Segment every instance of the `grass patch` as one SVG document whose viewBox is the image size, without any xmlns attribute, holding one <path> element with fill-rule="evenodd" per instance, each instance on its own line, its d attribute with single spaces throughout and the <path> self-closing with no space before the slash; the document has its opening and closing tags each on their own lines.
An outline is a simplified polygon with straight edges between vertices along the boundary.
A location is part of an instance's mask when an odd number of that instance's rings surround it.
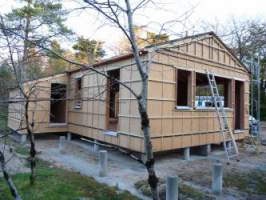
<svg viewBox="0 0 266 200">
<path fill-rule="evenodd" d="M 135 183 L 135 188 L 139 190 L 139 192 L 140 190 L 142 194 L 146 196 L 151 197 L 152 195 L 149 185 L 148 185 L 146 180 L 142 180 Z"/>
<path fill-rule="evenodd" d="M 93 178 L 89 177 L 82 176 L 78 173 L 73 172 L 54 167 L 52 167 L 49 163 L 42 161 L 38 161 L 37 168 L 37 178 L 36 183 L 33 187 L 29 185 L 29 173 L 18 174 L 13 176 L 13 180 L 19 191 L 23 199 L 30 200 L 73 200 L 81 198 L 87 198 L 93 200 L 137 200 L 137 198 L 133 196 L 128 192 L 123 192 L 119 191 L 114 187 L 110 187 L 106 185 L 102 184 L 96 182 Z M 0 200 L 13 200 L 8 189 L 2 179 L 0 179 Z"/>
<path fill-rule="evenodd" d="M 259 171 L 253 171 L 246 173 L 238 173 L 238 172 L 227 174 L 224 178 L 224 186 L 230 188 L 230 187 L 234 187 L 243 192 L 250 193 L 248 194 L 266 195 L 266 173 L 258 170 Z"/>
<path fill-rule="evenodd" d="M 7 116 L 3 115 L 0 114 L 0 130 L 6 130 L 7 128 Z"/>
<path fill-rule="evenodd" d="M 181 184 L 180 188 L 179 186 L 179 191 L 183 197 L 183 199 L 188 199 L 201 200 L 212 199 L 209 197 L 204 193 L 190 186 L 183 184 Z"/>
<path fill-rule="evenodd" d="M 16 153 L 23 155 L 28 156 L 30 151 L 29 147 L 21 145 L 16 145 L 15 150 Z"/>
<path fill-rule="evenodd" d="M 200 200 L 213 199 L 213 198 L 206 194 L 188 185 L 181 183 L 179 183 L 179 199 L 184 200 L 188 199 L 187 200 L 191 199 L 196 200 Z M 149 186 L 146 180 L 142 180 L 135 183 L 135 187 L 140 191 L 146 196 L 151 197 L 151 191 Z M 159 182 L 159 188 L 160 196 L 161 200 L 164 200 L 166 197 L 166 193 L 165 195 L 166 190 L 166 186 L 165 181 L 160 179 Z"/>
</svg>

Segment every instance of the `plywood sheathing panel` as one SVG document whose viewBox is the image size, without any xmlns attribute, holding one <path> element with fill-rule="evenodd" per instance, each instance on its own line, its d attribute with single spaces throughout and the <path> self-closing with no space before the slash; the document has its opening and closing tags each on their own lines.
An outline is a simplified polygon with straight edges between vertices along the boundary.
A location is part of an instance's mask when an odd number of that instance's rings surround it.
<svg viewBox="0 0 266 200">
<path fill-rule="evenodd" d="M 148 99 L 147 100 L 151 126 L 151 135 L 155 151 L 160 151 L 210 143 L 217 143 L 222 140 L 218 132 L 218 122 L 214 111 L 206 110 L 197 110 L 193 109 L 195 102 L 195 72 L 205 73 L 206 69 L 213 71 L 216 75 L 231 79 L 240 79 L 245 81 L 245 128 L 248 129 L 248 100 L 249 96 L 248 87 L 248 74 L 239 64 L 215 38 L 210 37 L 186 45 L 182 45 L 173 50 L 175 52 L 166 52 L 154 53 L 152 57 L 152 62 L 149 71 Z M 117 145 L 132 150 L 143 152 L 143 137 L 140 127 L 140 121 L 136 101 L 130 92 L 121 86 L 119 95 L 119 131 L 121 134 L 117 137 L 105 136 L 104 131 L 106 128 L 105 119 L 106 109 L 105 105 L 106 93 L 104 92 L 95 100 L 83 102 L 81 109 L 74 109 L 74 100 L 68 103 L 69 126 L 65 130 L 82 135 Z M 76 72 L 71 74 L 69 82 L 69 95 L 73 97 L 74 93 L 74 86 L 75 78 L 83 75 L 83 98 L 89 98 L 106 89 L 106 79 L 100 76 L 96 76 L 94 72 L 88 71 Z M 192 98 L 191 103 L 192 110 L 176 110 L 176 76 L 176 69 L 188 70 L 192 72 L 191 82 L 192 86 L 191 94 Z M 133 60 L 129 59 L 110 64 L 106 64 L 98 67 L 97 69 L 104 71 L 120 68 L 121 77 L 121 81 L 131 87 L 138 94 L 141 90 L 141 86 L 140 77 Z M 233 125 L 233 111 L 229 109 L 228 113 L 230 116 L 229 121 Z M 245 131 L 237 136 L 237 138 L 242 138 L 249 133 Z M 12 115 L 10 115 L 9 124 L 16 124 L 15 120 L 11 121 Z M 47 103 L 37 104 L 47 108 Z M 38 110 L 43 113 L 48 112 L 48 108 L 46 111 Z M 40 114 L 40 119 L 46 116 Z M 147 56 L 142 58 L 147 61 Z M 47 126 L 47 129 L 54 130 Z"/>
<path fill-rule="evenodd" d="M 30 109 L 35 109 L 35 113 L 39 115 L 36 119 L 42 123 L 42 125 L 36 124 L 36 133 L 49 132 L 61 132 L 68 131 L 77 134 L 113 144 L 120 146 L 119 141 L 122 147 L 136 151 L 143 152 L 143 138 L 140 126 L 140 121 L 138 111 L 138 106 L 134 96 L 126 89 L 121 86 L 119 100 L 120 104 L 119 123 L 119 134 L 117 137 L 109 136 L 103 133 L 106 128 L 105 120 L 106 116 L 106 102 L 105 104 L 106 96 L 106 78 L 96 74 L 88 70 L 89 71 L 84 71 L 72 73 L 69 78 L 65 74 L 64 76 L 65 82 L 68 82 L 68 95 L 69 101 L 67 106 L 68 108 L 68 126 L 57 128 L 49 126 L 49 119 L 44 118 L 49 116 L 49 102 L 38 102 L 37 104 L 38 108 L 36 110 L 34 106 L 30 105 Z M 141 89 L 140 75 L 132 59 L 121 61 L 99 67 L 98 70 L 105 72 L 109 70 L 120 68 L 121 72 L 121 81 L 126 84 L 138 94 L 140 93 Z M 75 82 L 77 77 L 82 77 L 82 105 L 80 109 L 75 108 Z M 38 97 L 44 97 L 49 98 L 50 93 L 49 84 L 54 81 L 53 76 L 44 80 L 41 80 L 39 84 L 48 87 L 44 93 L 38 94 Z M 18 125 L 17 121 L 10 112 L 9 126 L 15 129 Z M 14 108 L 18 109 L 19 105 L 15 105 Z M 142 57 L 145 64 L 145 61 L 146 57 Z M 39 109 L 40 107 L 44 107 L 44 109 Z M 100 91 L 101 95 L 98 95 Z"/>
<path fill-rule="evenodd" d="M 181 148 L 197 146 L 207 144 L 220 144 L 223 140 L 221 134 L 217 132 L 218 133 L 207 133 L 195 134 L 187 135 L 173 136 L 163 137 L 163 139 L 159 138 L 152 138 L 152 141 L 154 152 L 158 152 L 168 150 L 178 149 Z M 237 140 L 243 139 L 244 138 L 248 135 L 248 131 L 246 130 L 240 133 L 236 134 L 235 135 Z"/>
<path fill-rule="evenodd" d="M 78 124 L 81 122 L 86 122 L 86 120 L 91 127 L 84 127 L 91 130 L 89 134 L 84 133 L 84 131 L 80 129 L 72 128 L 71 132 L 78 134 L 82 134 L 85 136 L 109 143 L 113 143 L 119 146 L 136 151 L 143 152 L 143 143 L 142 134 L 140 126 L 140 119 L 138 111 L 138 106 L 134 96 L 124 87 L 120 84 L 119 95 L 119 110 L 118 119 L 119 123 L 118 128 L 119 135 L 116 137 L 104 135 L 104 130 L 106 130 L 105 117 L 107 109 L 105 106 L 106 93 L 103 93 L 99 99 L 88 102 L 80 110 L 69 107 L 70 113 L 75 111 L 77 116 L 70 117 L 70 125 L 73 121 L 74 126 L 84 126 L 84 124 Z M 132 89 L 135 93 L 139 94 L 141 90 L 140 76 L 133 60 L 131 59 L 106 66 L 97 69 L 101 69 L 105 72 L 120 68 L 120 81 L 122 82 Z M 103 78 L 96 82 L 95 73 L 89 72 L 91 73 L 85 72 L 88 74 L 83 75 L 84 81 L 83 96 L 95 96 L 99 90 L 106 88 L 106 79 Z M 75 79 L 76 73 L 72 75 L 71 79 Z M 73 84 L 74 80 L 72 80 L 71 85 Z M 147 58 L 143 58 L 144 61 Z M 74 90 L 73 86 L 71 90 Z M 93 121 L 90 124 L 89 121 Z M 135 136 L 140 136 L 139 138 Z M 87 120 L 83 119 L 87 118 Z"/>
<path fill-rule="evenodd" d="M 181 54 L 175 53 L 158 53 L 154 57 L 150 69 L 148 99 L 148 110 L 151 122 L 151 135 L 153 139 L 154 148 L 158 151 L 163 151 L 165 150 L 212 143 L 218 143 L 222 141 L 221 135 L 219 133 L 219 124 L 216 115 L 215 110 L 194 110 L 195 98 L 191 99 L 191 110 L 176 110 L 176 98 L 174 94 L 176 93 L 176 83 L 175 79 L 176 69 L 192 71 L 191 82 L 192 85 L 191 96 L 195 97 L 196 81 L 195 72 L 206 73 L 206 70 L 212 71 L 215 75 L 226 78 L 232 79 L 231 90 L 230 92 L 233 93 L 233 80 L 236 78 L 243 80 L 248 80 L 248 74 L 241 65 L 240 67 L 235 60 L 215 39 L 210 38 L 207 40 L 201 41 L 181 47 L 177 47 L 177 51 L 181 51 Z M 233 110 L 227 110 L 228 116 L 229 124 L 233 124 Z M 247 131 L 245 131 L 236 138 L 243 138 Z M 245 101 L 246 113 L 248 113 L 248 101 Z M 167 70 L 169 79 L 163 77 Z M 244 98 L 248 98 L 248 90 L 246 94 Z M 246 125 L 244 129 L 249 129 Z M 247 122 L 247 115 L 245 119 Z"/>
<path fill-rule="evenodd" d="M 34 126 L 33 130 L 35 133 L 52 132 L 63 132 L 67 130 L 66 126 L 62 127 L 58 127 L 54 126 L 54 127 L 49 126 L 50 116 L 50 101 L 51 87 L 51 83 L 56 83 L 67 84 L 67 79 L 66 74 L 56 75 L 51 77 L 43 78 L 34 81 L 30 81 L 23 84 L 24 91 L 29 92 L 30 88 L 34 88 L 30 94 L 31 94 L 30 98 L 31 102 L 29 103 L 28 112 L 30 122 L 32 122 L 32 116 L 34 111 Z M 9 104 L 8 127 L 14 130 L 21 128 L 25 128 L 24 103 L 26 102 L 19 102 L 17 103 L 13 103 Z M 16 100 L 16 96 L 21 98 L 24 97 L 20 93 L 19 89 L 15 89 L 10 92 L 10 100 Z M 24 131 L 18 131 L 25 133 L 25 129 Z"/>
</svg>

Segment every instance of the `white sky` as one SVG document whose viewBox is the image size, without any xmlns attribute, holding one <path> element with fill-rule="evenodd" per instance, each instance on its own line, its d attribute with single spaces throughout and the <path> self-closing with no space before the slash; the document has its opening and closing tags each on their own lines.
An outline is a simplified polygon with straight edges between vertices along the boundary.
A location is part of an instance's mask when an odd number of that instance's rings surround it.
<svg viewBox="0 0 266 200">
<path fill-rule="evenodd" d="M 150 31 L 158 31 L 158 28 L 164 23 L 168 21 L 179 19 L 183 21 L 186 16 L 185 12 L 189 17 L 185 20 L 185 24 L 175 23 L 171 23 L 167 24 L 166 28 L 171 31 L 172 38 L 177 37 L 180 32 L 187 30 L 191 33 L 200 29 L 200 23 L 203 21 L 214 23 L 218 21 L 224 24 L 228 23 L 231 17 L 235 17 L 237 19 L 255 19 L 253 18 L 264 20 L 266 19 L 266 0 L 156 0 L 158 7 L 150 6 L 144 10 L 142 10 L 136 14 L 135 23 L 138 25 L 142 25 L 149 24 Z M 69 17 L 66 23 L 77 35 L 82 35 L 88 37 L 105 41 L 106 47 L 110 47 L 118 42 L 121 37 L 120 31 L 108 24 L 99 29 L 98 29 L 102 24 L 103 20 L 91 11 L 84 11 L 82 12 L 77 12 Z M 19 6 L 19 0 L 0 0 L 0 13 L 2 14 L 7 12 L 12 8 Z M 77 4 L 73 3 L 73 0 L 64 0 L 64 6 L 67 8 L 74 8 Z M 210 30 L 201 30 L 205 32 Z"/>
</svg>

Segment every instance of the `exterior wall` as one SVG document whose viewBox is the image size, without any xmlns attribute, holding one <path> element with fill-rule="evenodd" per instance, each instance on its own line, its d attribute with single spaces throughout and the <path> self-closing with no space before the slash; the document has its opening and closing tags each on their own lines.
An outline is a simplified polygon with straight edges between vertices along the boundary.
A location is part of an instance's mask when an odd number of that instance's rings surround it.
<svg viewBox="0 0 266 200">
<path fill-rule="evenodd" d="M 58 132 L 71 132 L 86 137 L 123 147 L 124 148 L 140 152 L 144 152 L 143 145 L 143 138 L 140 126 L 140 118 L 138 111 L 137 102 L 132 94 L 124 87 L 120 84 L 119 99 L 119 120 L 117 132 L 117 136 L 112 136 L 108 134 L 106 121 L 107 109 L 107 78 L 87 70 L 77 72 L 40 79 L 38 81 L 30 82 L 24 85 L 25 90 L 35 83 L 36 90 L 32 96 L 33 100 L 38 100 L 34 103 L 30 103 L 29 110 L 29 118 L 32 119 L 32 111 L 34 110 L 35 125 L 33 130 L 35 134 L 41 133 Z M 49 122 L 50 116 L 50 107 L 51 83 L 66 83 L 67 86 L 67 124 L 52 124 Z M 140 93 L 141 87 L 140 77 L 133 59 L 128 59 L 117 62 L 100 66 L 96 69 L 105 72 L 116 69 L 120 69 L 120 81 L 127 85 L 136 93 Z M 20 124 L 24 117 L 24 112 L 22 103 L 13 103 L 9 105 L 9 114 L 8 125 L 11 129 L 16 130 L 26 126 Z M 75 79 L 82 76 L 82 104 L 80 109 L 75 108 Z M 19 90 L 15 89 L 10 92 L 10 99 L 14 100 L 14 97 L 19 95 Z M 147 64 L 147 57 L 142 55 L 143 62 Z M 16 131 L 20 133 L 25 133 L 25 131 Z"/>
<path fill-rule="evenodd" d="M 21 125 L 23 118 L 24 107 L 22 103 L 15 103 L 13 104 L 9 104 L 8 109 L 8 127 L 9 127 L 15 130 L 19 129 L 21 126 Z M 19 89 L 14 89 L 10 91 L 9 95 L 9 99 L 15 100 L 16 99 L 20 99 L 20 93 Z"/>
<path fill-rule="evenodd" d="M 62 126 L 63 125 L 50 124 L 50 103 L 51 87 L 51 83 L 62 83 L 67 84 L 67 78 L 65 74 L 60 74 L 52 77 L 44 78 L 34 81 L 28 82 L 24 84 L 24 90 L 27 92 L 33 85 L 35 89 L 31 92 L 28 115 L 30 120 L 32 120 L 32 116 L 34 112 L 34 130 L 33 128 L 34 133 L 60 132 L 64 132 L 68 130 L 66 124 Z M 13 103 L 9 104 L 8 127 L 14 130 L 19 130 L 17 129 L 25 128 L 24 103 L 23 97 L 20 93 L 19 89 L 15 89 L 10 92 L 9 100 L 14 100 L 21 101 L 17 103 Z M 17 131 L 20 133 L 25 133 L 25 129 Z"/>
<path fill-rule="evenodd" d="M 152 63 L 150 67 L 148 97 L 148 109 L 151 125 L 151 135 L 154 148 L 154 151 L 162 151 L 180 148 L 221 142 L 222 138 L 219 133 L 219 126 L 217 117 L 214 109 L 195 109 L 196 73 L 206 73 L 206 69 L 218 76 L 235 80 L 240 80 L 244 81 L 245 94 L 244 119 L 244 129 L 235 134 L 235 139 L 241 139 L 248 135 L 249 95 L 249 75 L 225 49 L 214 38 L 202 40 L 204 41 L 199 40 L 190 44 L 177 48 L 171 48 L 171 51 L 161 50 L 153 56 Z M 180 69 L 187 70 L 192 72 L 192 88 L 191 92 L 192 100 L 192 107 L 189 109 L 176 109 L 176 69 Z M 227 109 L 229 124 L 233 128 L 234 115 L 233 113 L 234 103 L 231 109 Z M 231 88 L 233 93 L 233 88 Z"/>
<path fill-rule="evenodd" d="M 140 126 L 140 118 L 138 111 L 137 102 L 132 94 L 124 87 L 120 84 L 119 93 L 119 108 L 117 136 L 112 136 L 108 135 L 107 124 L 107 88 L 107 79 L 104 77 L 88 70 L 71 74 L 69 82 L 70 84 L 69 91 L 70 99 L 74 99 L 75 93 L 75 79 L 82 76 L 82 98 L 84 100 L 80 109 L 75 108 L 75 100 L 70 100 L 68 110 L 69 110 L 68 119 L 68 123 L 69 127 L 68 131 L 77 134 L 119 146 L 136 151 L 143 152 L 143 138 Z M 132 88 L 134 92 L 139 93 L 141 88 L 140 77 L 137 68 L 132 59 L 129 59 L 97 67 L 97 70 L 104 72 L 116 69 L 120 69 L 120 81 Z M 146 63 L 146 58 L 144 55 L 142 58 L 144 63 Z"/>
<path fill-rule="evenodd" d="M 142 57 L 144 63 L 148 64 L 149 73 L 148 94 L 147 102 L 151 128 L 151 136 L 155 152 L 214 143 L 218 143 L 222 141 L 219 131 L 218 121 L 214 109 L 195 109 L 196 73 L 206 73 L 206 68 L 217 76 L 232 79 L 232 94 L 234 93 L 234 80 L 239 80 L 244 81 L 245 100 L 244 103 L 244 129 L 235 134 L 236 139 L 240 139 L 248 135 L 249 97 L 249 75 L 232 55 L 213 37 L 208 38 L 204 37 L 190 43 L 185 40 L 188 44 L 186 45 L 178 43 L 179 47 L 169 49 L 159 49 L 158 52 L 143 56 Z M 84 70 L 71 73 L 42 79 L 26 84 L 26 88 L 34 83 L 38 86 L 34 97 L 46 99 L 46 100 L 30 104 L 30 110 L 29 114 L 31 119 L 33 109 L 35 112 L 35 122 L 34 133 L 61 132 L 71 132 L 82 136 L 87 137 L 139 152 L 144 152 L 143 137 L 140 125 L 140 119 L 137 102 L 131 93 L 121 85 L 119 91 L 119 110 L 117 135 L 109 135 L 107 128 L 107 89 L 107 79 L 89 70 Z M 50 107 L 51 83 L 65 83 L 68 85 L 67 90 L 67 124 L 49 124 Z M 108 64 L 97 65 L 97 69 L 105 73 L 110 70 L 116 69 L 120 69 L 120 81 L 131 88 L 138 94 L 141 89 L 140 77 L 136 66 L 133 59 L 125 59 Z M 191 109 L 176 109 L 176 69 L 188 70 L 192 72 L 191 84 L 192 88 L 189 95 L 191 98 Z M 9 104 L 9 113 L 8 126 L 16 131 L 20 126 L 20 121 L 24 118 L 23 113 L 23 106 L 19 103 Z M 81 108 L 75 108 L 75 90 L 76 78 L 82 77 L 82 86 L 81 93 L 82 103 Z M 230 124 L 233 128 L 234 122 L 234 95 L 232 95 L 232 108 L 227 110 Z M 10 92 L 10 98 L 18 96 L 19 92 L 17 89 Z M 148 62 L 150 56 L 152 61 Z"/>
</svg>

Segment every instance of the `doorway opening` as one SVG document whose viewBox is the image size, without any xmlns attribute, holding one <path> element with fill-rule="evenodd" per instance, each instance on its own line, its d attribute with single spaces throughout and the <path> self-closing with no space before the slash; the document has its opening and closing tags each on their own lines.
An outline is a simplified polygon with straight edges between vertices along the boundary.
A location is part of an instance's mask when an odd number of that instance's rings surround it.
<svg viewBox="0 0 266 200">
<path fill-rule="evenodd" d="M 177 96 L 177 106 L 191 106 L 191 91 L 192 87 L 191 76 L 191 72 L 189 71 L 182 70 L 178 69 L 177 72 L 177 92 L 176 90 Z"/>
<path fill-rule="evenodd" d="M 117 131 L 118 126 L 118 122 L 119 104 L 119 83 L 115 80 L 119 80 L 120 78 L 120 70 L 118 69 L 114 70 L 112 70 L 108 72 L 108 76 L 110 77 L 107 82 L 108 91 L 107 106 L 107 128 L 108 130 Z"/>
<path fill-rule="evenodd" d="M 52 83 L 51 86 L 50 112 L 50 123 L 66 123 L 66 85 L 64 84 L 56 83 Z"/>
<path fill-rule="evenodd" d="M 237 81 L 236 79 L 235 84 L 235 110 L 234 115 L 235 121 L 235 129 L 244 129 L 244 83 L 241 81 Z"/>
</svg>

